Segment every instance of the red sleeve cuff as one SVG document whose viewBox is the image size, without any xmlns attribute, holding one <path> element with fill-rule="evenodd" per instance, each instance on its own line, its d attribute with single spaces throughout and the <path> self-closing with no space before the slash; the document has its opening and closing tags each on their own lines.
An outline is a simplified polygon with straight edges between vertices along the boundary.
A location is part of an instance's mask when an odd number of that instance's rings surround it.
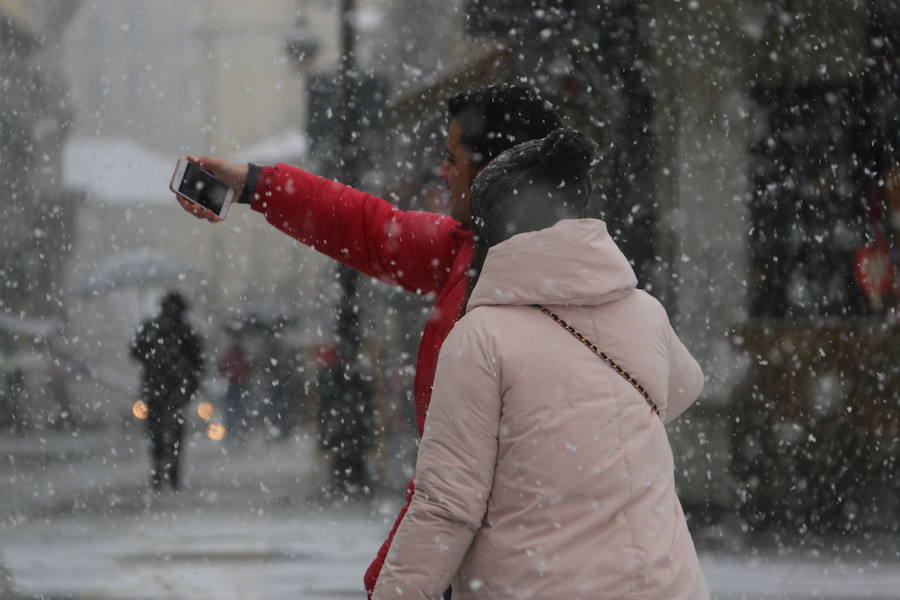
<svg viewBox="0 0 900 600">
<path fill-rule="evenodd" d="M 271 194 L 272 188 L 275 183 L 277 166 L 264 166 L 257 167 L 255 185 L 249 199 L 252 210 L 263 213 L 267 204 L 266 200 Z M 248 184 L 250 183 L 249 178 L 251 173 L 248 173 Z"/>
</svg>

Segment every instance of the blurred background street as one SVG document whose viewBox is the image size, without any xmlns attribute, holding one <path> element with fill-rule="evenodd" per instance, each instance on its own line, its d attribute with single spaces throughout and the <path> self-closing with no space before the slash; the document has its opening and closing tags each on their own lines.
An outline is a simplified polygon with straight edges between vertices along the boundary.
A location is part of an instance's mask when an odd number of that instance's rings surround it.
<svg viewBox="0 0 900 600">
<path fill-rule="evenodd" d="M 256 439 L 237 450 L 201 437 L 193 437 L 187 449 L 183 491 L 154 497 L 147 483 L 148 461 L 143 434 L 138 435 L 88 435 L 74 439 L 52 435 L 24 446 L 20 440 L 0 439 L 7 462 L 2 465 L 0 551 L 7 573 L 18 587 L 14 593 L 8 581 L 4 598 L 148 599 L 179 598 L 361 598 L 361 577 L 399 506 L 397 498 L 361 504 L 332 504 L 318 495 L 321 477 L 314 468 L 313 445 L 301 438 L 274 445 Z"/>
<path fill-rule="evenodd" d="M 414 468 L 417 434 L 412 391 L 419 339 L 434 301 L 349 272 L 274 228 L 246 206 L 233 206 L 226 220 L 215 225 L 188 217 L 167 188 L 178 156 L 210 154 L 240 163 L 288 163 L 376 194 L 403 210 L 448 211 L 447 185 L 436 176 L 447 132 L 446 99 L 459 90 L 501 82 L 529 86 L 557 106 L 565 124 L 589 134 L 603 150 L 590 207 L 632 261 L 640 286 L 658 298 L 707 378 L 699 401 L 669 427 L 679 493 L 714 595 L 722 599 L 900 599 L 900 0 L 265 0 L 0 0 L 0 600 L 362 599 L 361 576 L 393 521 Z M 174 289 L 182 295 L 204 351 L 199 393 L 187 408 L 184 488 L 177 494 L 152 495 L 139 366 L 128 354 L 137 329 Z M 348 471 L 335 467 L 338 446 L 356 470 L 355 494 L 336 493 Z"/>
<path fill-rule="evenodd" d="M 147 461 L 143 438 L 132 434 L 89 433 L 77 438 L 53 433 L 27 443 L 6 436 L 0 439 L 5 462 L 0 466 L 0 558 L 5 569 L 3 600 L 257 600 L 324 600 L 365 598 L 360 578 L 396 514 L 400 498 L 395 492 L 380 492 L 368 501 L 336 502 L 321 498 L 313 445 L 302 435 L 274 446 L 258 438 L 237 450 L 197 435 L 190 439 L 183 492 L 151 497 L 145 476 Z M 789 535 L 782 547 L 721 528 L 694 532 L 713 597 L 721 600 L 896 599 L 900 588 L 900 559 L 895 539 L 839 536 L 821 540 L 817 547 L 791 548 Z"/>
</svg>

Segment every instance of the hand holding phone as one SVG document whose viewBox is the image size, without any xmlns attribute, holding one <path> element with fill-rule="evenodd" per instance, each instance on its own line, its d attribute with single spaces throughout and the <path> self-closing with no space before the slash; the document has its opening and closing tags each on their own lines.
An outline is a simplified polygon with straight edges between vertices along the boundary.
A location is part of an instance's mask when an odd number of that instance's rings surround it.
<svg viewBox="0 0 900 600">
<path fill-rule="evenodd" d="M 235 188 L 204 168 L 204 164 L 199 160 L 189 157 L 185 159 L 179 159 L 170 184 L 170 188 L 176 195 L 184 208 L 199 218 L 205 218 L 211 221 L 216 221 L 224 219 L 236 193 Z M 236 167 L 240 171 L 240 166 L 220 161 L 226 166 Z M 231 179 L 237 179 L 239 173 L 229 173 Z M 207 159 L 207 162 L 213 163 L 218 159 Z"/>
</svg>

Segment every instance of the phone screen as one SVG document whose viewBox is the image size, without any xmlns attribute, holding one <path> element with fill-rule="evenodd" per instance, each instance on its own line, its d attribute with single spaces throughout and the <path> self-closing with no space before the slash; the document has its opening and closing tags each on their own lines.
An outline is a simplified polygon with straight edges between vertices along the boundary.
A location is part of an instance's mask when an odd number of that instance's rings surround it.
<svg viewBox="0 0 900 600">
<path fill-rule="evenodd" d="M 187 166 L 178 188 L 179 193 L 217 214 L 221 212 L 222 207 L 229 189 L 226 185 L 192 163 L 188 162 Z"/>
</svg>

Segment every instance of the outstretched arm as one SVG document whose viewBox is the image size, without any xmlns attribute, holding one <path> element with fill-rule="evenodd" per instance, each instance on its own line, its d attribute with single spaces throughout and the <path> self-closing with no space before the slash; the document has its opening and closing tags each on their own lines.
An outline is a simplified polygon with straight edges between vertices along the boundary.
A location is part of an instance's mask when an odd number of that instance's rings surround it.
<svg viewBox="0 0 900 600">
<path fill-rule="evenodd" d="M 461 245 L 459 237 L 453 235 L 459 224 L 449 217 L 430 213 L 399 210 L 380 198 L 284 164 L 261 168 L 251 208 L 262 213 L 271 224 L 305 244 L 365 274 L 419 293 L 437 292 L 444 284 Z"/>
<path fill-rule="evenodd" d="M 446 282 L 453 262 L 461 245 L 458 222 L 447 216 L 424 212 L 399 210 L 384 200 L 285 164 L 272 167 L 253 168 L 210 157 L 188 157 L 227 183 L 238 196 L 249 200 L 254 211 L 261 212 L 272 225 L 305 244 L 365 274 L 419 293 L 437 292 Z M 199 218 L 215 221 L 219 220 L 215 215 L 180 198 L 183 208 Z"/>
</svg>

